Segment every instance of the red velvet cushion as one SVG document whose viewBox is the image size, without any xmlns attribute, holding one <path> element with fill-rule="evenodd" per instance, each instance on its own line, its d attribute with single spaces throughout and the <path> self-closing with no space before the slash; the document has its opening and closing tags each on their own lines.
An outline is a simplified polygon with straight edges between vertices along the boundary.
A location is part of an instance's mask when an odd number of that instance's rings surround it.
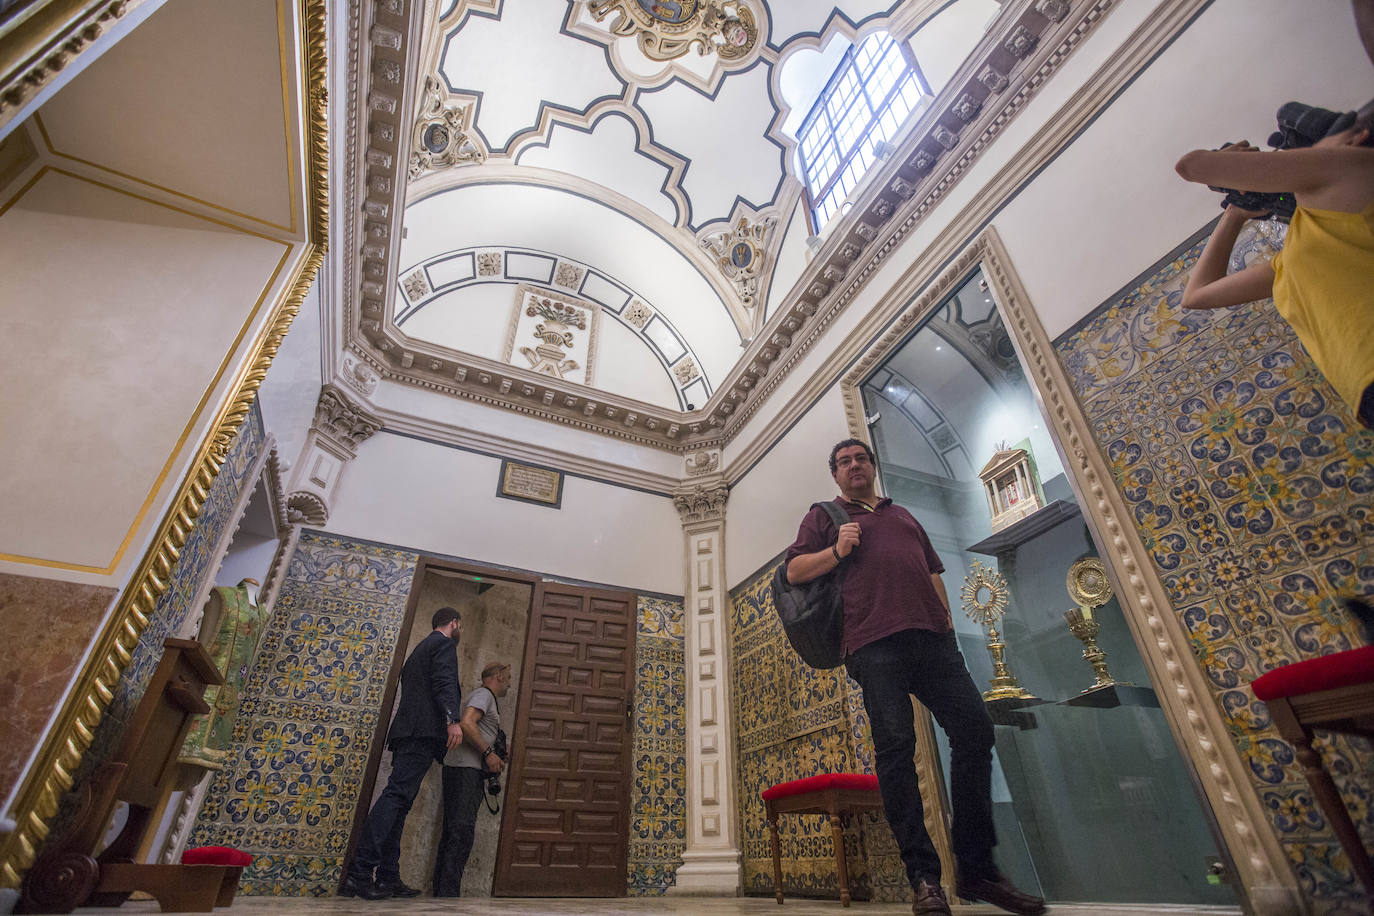
<svg viewBox="0 0 1374 916">
<path fill-rule="evenodd" d="M 827 773 L 778 784 L 764 790 L 761 794 L 764 801 L 824 790 L 828 788 L 878 791 L 877 777 L 873 775 L 845 773 Z"/>
<path fill-rule="evenodd" d="M 254 859 L 251 855 L 231 847 L 217 846 L 206 846 L 186 850 L 182 855 L 182 863 L 188 865 L 249 866 Z"/>
<path fill-rule="evenodd" d="M 1258 699 L 1265 700 L 1345 687 L 1374 680 L 1374 645 L 1359 648 L 1283 666 L 1269 672 L 1252 682 L 1252 687 Z"/>
</svg>

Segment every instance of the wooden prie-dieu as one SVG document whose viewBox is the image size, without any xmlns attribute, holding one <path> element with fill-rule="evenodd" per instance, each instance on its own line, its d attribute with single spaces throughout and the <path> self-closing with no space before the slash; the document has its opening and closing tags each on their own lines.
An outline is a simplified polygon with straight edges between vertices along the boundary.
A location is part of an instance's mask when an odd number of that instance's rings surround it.
<svg viewBox="0 0 1374 916">
<path fill-rule="evenodd" d="M 223 684 L 223 677 L 198 641 L 168 638 L 160 661 L 112 759 L 100 766 L 89 780 L 76 788 L 79 809 L 66 835 L 46 848 L 26 877 L 17 912 L 68 913 L 78 906 L 120 906 L 136 890 L 155 897 L 164 911 L 204 912 L 232 903 L 242 868 L 230 865 L 153 864 L 134 861 L 147 832 L 158 829 L 154 815 L 176 782 L 179 751 L 195 716 L 210 712 L 203 695 L 207 686 Z M 103 850 L 98 849 L 121 802 L 129 805 L 124 829 Z"/>
</svg>

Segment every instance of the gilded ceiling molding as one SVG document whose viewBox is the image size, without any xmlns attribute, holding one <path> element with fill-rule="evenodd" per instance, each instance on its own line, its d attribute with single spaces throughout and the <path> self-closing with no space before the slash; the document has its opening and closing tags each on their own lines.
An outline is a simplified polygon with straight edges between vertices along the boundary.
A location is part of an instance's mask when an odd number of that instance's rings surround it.
<svg viewBox="0 0 1374 916">
<path fill-rule="evenodd" d="M 1257 913 L 1278 915 L 1297 912 L 1300 902 L 1295 879 L 1276 836 L 1268 826 L 1260 800 L 1247 782 L 1246 764 L 1236 750 L 1180 626 L 1171 616 L 1172 604 L 1130 519 L 1128 508 L 1097 445 L 1053 347 L 994 228 L 984 231 L 887 326 L 880 338 L 865 350 L 839 383 L 851 435 L 868 438 L 859 386 L 979 265 L 988 280 L 1058 441 L 1071 459 L 1071 483 L 1113 566 L 1116 592 L 1154 684 L 1158 685 L 1162 709 L 1186 750 L 1239 872 L 1238 877 Z"/>
<path fill-rule="evenodd" d="M 677 3 L 678 9 L 652 13 L 636 0 L 582 0 L 572 5 L 565 23 L 565 31 L 606 46 L 613 71 L 622 81 L 643 89 L 655 89 L 677 79 L 711 96 L 727 75 L 750 67 L 760 59 L 772 62 L 775 56 L 767 41 L 772 27 L 766 5 L 750 0 L 736 3 L 731 0 L 689 0 Z M 695 60 L 708 55 L 714 64 L 705 74 L 684 64 L 684 59 Z M 659 65 L 652 73 L 641 69 L 646 62 Z M 736 40 L 733 44 L 725 38 L 727 32 Z"/>
<path fill-rule="evenodd" d="M 41 2 L 29 10 L 12 13 L 7 21 L 0 23 L 0 131 L 10 122 L 28 101 L 54 81 L 64 69 L 85 52 L 112 26 L 141 4 L 142 0 L 83 0 L 75 3 Z"/>
<path fill-rule="evenodd" d="M 727 69 L 739 69 L 750 64 L 768 37 L 767 8 L 755 0 L 678 0 L 671 4 L 655 4 L 651 7 L 637 0 L 585 0 L 587 8 L 596 21 L 609 20 L 610 33 L 618 37 L 633 37 L 643 55 L 654 61 L 671 61 L 694 51 L 700 56 L 715 55 Z"/>
<path fill-rule="evenodd" d="M 326 65 L 326 0 L 304 0 L 302 62 L 306 142 L 307 208 L 309 247 L 291 284 L 264 325 L 230 388 L 155 534 L 122 594 L 18 791 L 10 811 L 16 827 L 0 841 L 0 887 L 18 888 L 48 831 L 63 793 L 73 785 L 73 777 L 160 596 L 166 591 L 172 569 L 191 532 L 233 440 L 256 396 L 268 369 L 319 271 L 328 243 L 328 167 Z"/>
</svg>

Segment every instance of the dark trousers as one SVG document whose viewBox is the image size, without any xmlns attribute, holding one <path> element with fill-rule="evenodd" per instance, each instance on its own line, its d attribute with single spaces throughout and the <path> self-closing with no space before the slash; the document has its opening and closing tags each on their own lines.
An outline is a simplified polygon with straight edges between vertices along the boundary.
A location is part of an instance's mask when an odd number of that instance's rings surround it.
<svg viewBox="0 0 1374 916">
<path fill-rule="evenodd" d="M 992 850 L 996 842 L 991 803 L 991 764 L 994 739 L 993 724 L 964 663 L 953 632 L 941 633 L 912 629 L 893 634 L 858 649 L 846 658 L 846 669 L 861 686 L 873 736 L 878 781 L 885 813 L 896 839 L 913 889 L 922 878 L 939 883 L 942 865 L 926 828 L 913 757 L 915 749 L 914 712 L 908 695 L 913 695 L 930 711 L 949 738 L 952 753 L 949 780 L 953 812 L 952 841 L 961 876 L 988 874 L 993 870 Z"/>
<path fill-rule="evenodd" d="M 461 897 L 461 880 L 474 843 L 476 819 L 484 788 L 481 771 L 475 768 L 443 766 L 442 770 L 443 800 L 443 819 L 441 837 L 437 849 L 433 878 L 433 897 Z"/>
<path fill-rule="evenodd" d="M 394 741 L 392 748 L 392 769 L 387 785 L 369 812 L 360 843 L 348 872 L 359 881 L 372 881 L 374 869 L 376 881 L 380 883 L 396 882 L 400 880 L 399 866 L 400 844 L 406 818 L 424 777 L 442 749 L 442 743 L 428 738 L 405 738 Z"/>
</svg>

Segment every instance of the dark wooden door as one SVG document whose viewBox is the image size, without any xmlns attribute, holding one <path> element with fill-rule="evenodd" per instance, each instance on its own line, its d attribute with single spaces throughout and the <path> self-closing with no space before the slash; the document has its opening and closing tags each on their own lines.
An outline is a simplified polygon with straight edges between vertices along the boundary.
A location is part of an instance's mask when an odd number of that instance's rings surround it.
<svg viewBox="0 0 1374 916">
<path fill-rule="evenodd" d="M 633 594 L 542 583 L 535 590 L 516 719 L 511 733 L 513 750 L 493 893 L 497 896 L 533 896 L 605 897 L 625 896 L 631 775 L 628 709 L 632 691 L 636 600 Z"/>
</svg>

